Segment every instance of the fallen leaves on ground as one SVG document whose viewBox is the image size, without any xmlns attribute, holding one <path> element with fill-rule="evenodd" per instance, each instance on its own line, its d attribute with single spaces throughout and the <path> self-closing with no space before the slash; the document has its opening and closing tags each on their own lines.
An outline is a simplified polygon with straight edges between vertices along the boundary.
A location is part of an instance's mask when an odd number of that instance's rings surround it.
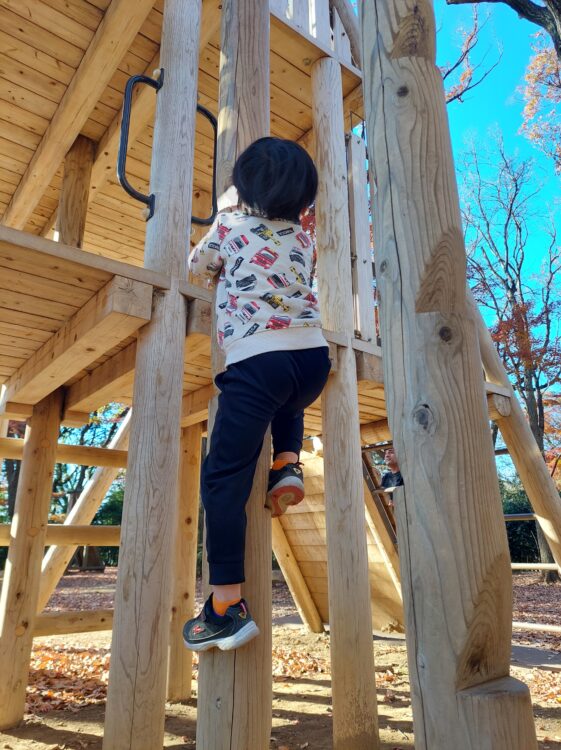
<svg viewBox="0 0 561 750">
<path fill-rule="evenodd" d="M 27 693 L 27 712 L 42 713 L 52 710 L 67 710 L 76 711 L 82 706 L 104 702 L 106 698 L 109 666 L 109 649 L 82 648 L 36 645 L 32 653 L 30 677 Z"/>
</svg>

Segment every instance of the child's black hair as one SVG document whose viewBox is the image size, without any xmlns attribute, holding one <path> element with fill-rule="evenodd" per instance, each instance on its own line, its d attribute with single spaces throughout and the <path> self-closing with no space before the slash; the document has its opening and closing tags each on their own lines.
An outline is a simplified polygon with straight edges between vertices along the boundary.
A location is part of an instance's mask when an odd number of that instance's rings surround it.
<svg viewBox="0 0 561 750">
<path fill-rule="evenodd" d="M 315 199 L 318 183 L 317 171 L 313 161 L 304 149 L 293 141 L 270 137 L 265 137 L 255 141 L 240 155 L 235 164 L 233 172 L 233 182 L 242 203 L 269 219 L 284 219 L 295 222 L 299 221 L 300 213 L 311 205 Z"/>
</svg>

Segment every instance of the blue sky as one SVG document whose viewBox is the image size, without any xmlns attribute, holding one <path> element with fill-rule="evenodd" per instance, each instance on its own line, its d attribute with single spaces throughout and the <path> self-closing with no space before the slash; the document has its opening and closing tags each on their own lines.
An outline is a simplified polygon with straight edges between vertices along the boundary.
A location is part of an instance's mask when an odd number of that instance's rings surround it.
<svg viewBox="0 0 561 750">
<path fill-rule="evenodd" d="M 536 176 L 543 185 L 542 192 L 543 203 L 560 205 L 559 177 L 555 175 L 552 163 L 519 132 L 522 122 L 524 73 L 531 54 L 532 37 L 539 28 L 518 17 L 516 13 L 502 3 L 483 3 L 478 5 L 480 21 L 488 20 L 481 34 L 481 40 L 474 53 L 473 61 L 478 62 L 485 54 L 490 63 L 498 58 L 498 48 L 502 46 L 502 58 L 498 66 L 483 83 L 467 95 L 464 103 L 454 102 L 447 106 L 453 146 L 456 159 L 464 147 L 466 137 L 473 133 L 481 143 L 486 136 L 490 128 L 498 126 L 503 135 L 503 139 L 508 152 L 512 153 L 517 150 L 521 158 L 533 158 L 536 163 Z M 447 6 L 445 0 L 434 0 L 437 25 L 437 64 L 456 61 L 461 43 L 460 29 L 472 27 L 472 4 Z"/>
</svg>

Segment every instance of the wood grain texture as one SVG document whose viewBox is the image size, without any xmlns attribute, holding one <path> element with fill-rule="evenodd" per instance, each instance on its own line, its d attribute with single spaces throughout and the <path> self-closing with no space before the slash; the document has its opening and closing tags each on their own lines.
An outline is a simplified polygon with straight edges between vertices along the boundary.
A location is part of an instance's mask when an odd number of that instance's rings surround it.
<svg viewBox="0 0 561 750">
<path fill-rule="evenodd" d="M 366 162 L 366 147 L 364 141 L 352 132 L 347 139 L 347 154 L 351 243 L 352 273 L 352 282 L 355 320 L 354 327 L 360 334 L 361 338 L 367 341 L 376 340 L 374 312 L 374 295 L 370 237 L 370 222 L 368 201 Z"/>
<path fill-rule="evenodd" d="M 171 608 L 170 641 L 168 666 L 167 701 L 180 701 L 189 699 L 191 695 L 193 652 L 184 647 L 182 632 L 184 623 L 195 615 L 196 566 L 197 562 L 197 539 L 200 497 L 199 488 L 200 484 L 202 425 L 198 423 L 183 429 L 181 436 L 180 475 L 178 499 L 178 515 L 175 536 L 174 588 Z"/>
<path fill-rule="evenodd" d="M 90 524 L 120 470 L 115 467 L 103 467 L 96 470 L 86 484 L 75 504 L 65 519 L 65 525 L 74 525 Z M 44 555 L 41 566 L 41 579 L 37 605 L 37 611 L 42 612 L 76 550 L 76 547 L 66 547 L 50 547 Z M 115 435 L 107 447 L 112 450 L 124 451 L 128 449 L 131 414 L 130 410 L 123 420 Z"/>
<path fill-rule="evenodd" d="M 86 219 L 90 179 L 94 157 L 95 144 L 83 136 L 79 135 L 64 159 L 64 174 L 58 211 L 56 228 L 59 233 L 59 242 L 82 249 Z"/>
<path fill-rule="evenodd" d="M 45 536 L 51 497 L 55 455 L 59 431 L 63 394 L 60 390 L 51 394 L 36 406 L 26 430 L 25 443 L 17 491 L 14 518 L 11 531 L 12 538 L 5 569 L 0 604 L 0 668 L 3 678 L 0 687 L 0 728 L 4 729 L 15 725 L 23 718 L 28 674 Z"/>
<path fill-rule="evenodd" d="M 122 277 L 115 277 L 94 296 L 24 363 L 7 382 L 0 402 L 0 406 L 10 401 L 34 404 L 97 359 L 104 353 L 136 331 L 150 319 L 152 303 L 152 286 Z"/>
<path fill-rule="evenodd" d="M 300 570 L 279 518 L 272 518 L 272 544 L 275 557 L 280 567 L 302 620 L 312 632 L 319 633 L 324 632 L 323 624 L 305 580 Z"/>
<path fill-rule="evenodd" d="M 101 609 L 100 610 L 51 612 L 36 615 L 33 633 L 33 637 L 41 637 L 57 635 L 64 635 L 74 633 L 95 632 L 111 630 L 113 622 L 113 609 Z"/>
<path fill-rule="evenodd" d="M 141 331 L 138 338 L 130 441 L 116 600 L 103 750 L 153 750 L 163 744 L 170 608 L 172 594 L 173 532 L 176 524 L 179 465 L 180 422 L 187 310 L 186 302 L 173 279 L 171 290 L 154 295 L 152 320 Z M 156 198 L 155 216 L 148 222 L 145 251 L 145 266 L 177 277 L 186 277 L 186 244 L 190 229 L 199 33 L 201 4 L 199 0 L 186 4 L 181 0 L 166 0 L 161 49 L 161 62 L 166 71 L 166 83 L 158 93 L 151 182 Z"/>
<path fill-rule="evenodd" d="M 465 300 L 465 257 L 461 243 L 461 223 L 441 76 L 434 62 L 434 16 L 431 2 L 365 0 L 362 11 L 365 106 L 375 196 L 374 217 L 377 279 L 381 292 L 381 319 L 385 389 L 389 423 L 407 490 L 396 497 L 402 586 L 404 594 L 416 746 L 421 750 L 469 749 L 487 746 L 488 727 L 482 715 L 473 718 L 470 736 L 464 732 L 464 707 L 458 699 L 459 691 L 509 676 L 511 621 L 511 577 L 509 556 L 487 415 L 476 329 Z M 497 750 L 529 750 L 537 745 L 526 741 L 533 731 L 531 711 L 522 712 L 514 693 L 509 700 L 493 704 L 506 715 L 498 722 L 508 727 L 508 714 L 523 722 L 529 731 L 520 734 L 514 721 L 508 739 L 494 745 Z"/>
<path fill-rule="evenodd" d="M 44 192 L 55 172 L 83 126 L 151 9 L 154 0 L 140 0 L 132 6 L 127 0 L 117 0 L 110 5 L 91 42 L 46 131 L 2 219 L 2 223 L 15 228 L 22 229 Z"/>
<path fill-rule="evenodd" d="M 561 501 L 558 491 L 545 463 L 529 426 L 528 421 L 513 390 L 490 336 L 489 332 L 472 297 L 470 301 L 476 322 L 483 365 L 487 378 L 493 383 L 506 389 L 510 396 L 510 412 L 497 415 L 499 428 L 522 482 L 538 521 L 545 535 L 557 565 L 561 567 Z"/>
<path fill-rule="evenodd" d="M 340 347 L 338 354 L 338 369 L 330 378 L 322 396 L 322 408 L 329 587 L 329 619 L 330 623 L 333 707 L 333 743 L 335 750 L 366 750 L 379 746 L 372 646 L 370 598 L 365 530 L 355 357 L 349 341 L 354 328 L 352 299 L 347 174 L 344 136 L 343 101 L 340 66 L 335 60 L 326 58 L 315 63 L 312 70 L 312 88 L 319 188 L 316 202 L 318 266 L 318 286 L 323 325 L 330 330 L 346 333 L 350 345 Z M 351 622 L 348 616 L 351 609 L 355 613 Z"/>
<path fill-rule="evenodd" d="M 107 448 L 59 443 L 56 448 L 55 458 L 58 463 L 70 463 L 87 466 L 108 466 L 122 468 L 126 466 L 128 452 L 120 450 L 111 450 Z M 20 460 L 24 454 L 25 444 L 24 439 L 12 438 L 0 438 L 0 456 L 14 460 Z"/>
<path fill-rule="evenodd" d="M 197 746 L 204 750 L 265 750 L 269 746 L 272 706 L 271 561 L 271 531 L 270 514 L 263 508 L 270 462 L 270 438 L 267 434 L 258 463 L 251 494 L 246 507 L 247 518 L 244 595 L 260 631 L 260 636 L 235 652 L 220 652 L 214 649 L 199 656 Z M 218 117 L 217 187 L 220 207 L 231 205 L 231 198 L 224 193 L 230 185 L 235 160 L 248 145 L 258 138 L 269 134 L 270 120 L 269 97 L 269 2 L 260 0 L 226 0 L 222 5 L 221 52 Z M 213 315 L 212 350 L 213 375 L 224 369 L 224 359 L 216 344 L 216 321 Z"/>
</svg>

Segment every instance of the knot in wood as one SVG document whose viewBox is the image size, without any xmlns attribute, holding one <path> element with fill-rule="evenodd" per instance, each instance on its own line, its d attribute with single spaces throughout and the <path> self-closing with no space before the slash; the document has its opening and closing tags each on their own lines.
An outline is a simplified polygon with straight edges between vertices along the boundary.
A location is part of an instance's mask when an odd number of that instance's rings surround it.
<svg viewBox="0 0 561 750">
<path fill-rule="evenodd" d="M 431 410 L 428 404 L 421 404 L 414 409 L 413 416 L 415 426 L 420 428 L 424 431 L 428 433 L 432 431 L 431 429 L 434 425 L 434 418 Z"/>
<path fill-rule="evenodd" d="M 380 265 L 380 271 L 382 274 L 385 273 L 388 267 L 388 263 L 387 260 L 383 260 Z"/>
<path fill-rule="evenodd" d="M 439 330 L 439 336 L 445 343 L 449 343 L 453 337 L 453 333 L 451 328 L 447 326 L 442 326 Z"/>
<path fill-rule="evenodd" d="M 408 95 L 409 94 L 409 90 L 407 86 L 403 85 L 398 88 L 397 92 L 397 96 L 400 97 L 404 97 Z"/>
</svg>

